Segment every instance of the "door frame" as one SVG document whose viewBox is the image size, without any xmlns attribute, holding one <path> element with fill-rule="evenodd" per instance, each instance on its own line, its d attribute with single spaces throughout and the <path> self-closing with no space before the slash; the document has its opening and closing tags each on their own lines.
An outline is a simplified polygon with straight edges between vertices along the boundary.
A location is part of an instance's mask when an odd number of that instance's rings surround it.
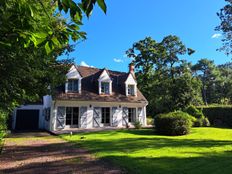
<svg viewBox="0 0 232 174">
<path fill-rule="evenodd" d="M 63 127 L 68 128 L 80 128 L 80 107 L 78 106 L 65 106 L 65 117 L 64 122 L 65 120 L 65 126 Z M 67 111 L 66 113 L 67 109 L 68 108 L 72 108 L 72 112 L 71 123 L 73 122 L 73 108 L 78 108 L 78 124 L 72 125 L 74 124 L 68 125 L 66 125 L 66 121 Z"/>
</svg>

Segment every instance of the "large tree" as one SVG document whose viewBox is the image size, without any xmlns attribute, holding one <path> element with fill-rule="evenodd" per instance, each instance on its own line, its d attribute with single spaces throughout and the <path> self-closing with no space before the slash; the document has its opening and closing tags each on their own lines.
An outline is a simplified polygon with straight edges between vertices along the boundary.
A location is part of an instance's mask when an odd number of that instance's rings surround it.
<svg viewBox="0 0 232 174">
<path fill-rule="evenodd" d="M 220 72 L 217 67 L 214 63 L 214 61 L 206 59 L 200 59 L 192 68 L 192 69 L 201 80 L 202 82 L 202 96 L 203 100 L 206 105 L 212 103 L 218 103 L 219 98 L 218 93 L 218 88 L 220 81 L 220 76 L 221 78 Z"/>
<path fill-rule="evenodd" d="M 138 85 L 149 102 L 148 113 L 151 114 L 162 112 L 166 112 L 170 111 L 192 104 L 199 102 L 199 95 L 200 86 L 201 82 L 196 78 L 192 76 L 191 68 L 191 64 L 184 61 L 179 58 L 180 55 L 192 54 L 194 51 L 191 49 L 187 49 L 178 37 L 170 35 L 164 38 L 161 42 L 157 42 L 150 37 L 144 39 L 137 42 L 126 52 L 128 56 L 134 59 L 133 61 L 135 65 L 136 70 L 136 74 Z"/>
<path fill-rule="evenodd" d="M 14 107 L 29 101 L 36 101 L 43 95 L 47 93 L 48 86 L 53 87 L 63 82 L 66 66 L 61 66 L 65 62 L 70 63 L 70 61 L 58 61 L 58 56 L 64 53 L 67 53 L 72 50 L 72 46 L 69 45 L 70 38 L 74 41 L 85 39 L 85 33 L 80 31 L 80 26 L 82 23 L 82 18 L 83 14 L 90 15 L 94 5 L 96 2 L 105 12 L 106 8 L 104 0 L 83 0 L 80 2 L 75 2 L 71 0 L 0 0 L 0 75 L 1 75 L 0 82 L 0 109 L 9 111 Z M 71 19 L 64 19 L 63 11 L 70 14 Z"/>
<path fill-rule="evenodd" d="M 221 21 L 220 25 L 217 28 L 216 26 L 216 30 L 223 32 L 223 37 L 222 42 L 223 40 L 223 45 L 221 49 L 219 50 L 224 50 L 227 55 L 231 55 L 232 53 L 232 0 L 225 0 L 226 2 L 226 4 L 217 14 L 219 17 Z"/>
</svg>

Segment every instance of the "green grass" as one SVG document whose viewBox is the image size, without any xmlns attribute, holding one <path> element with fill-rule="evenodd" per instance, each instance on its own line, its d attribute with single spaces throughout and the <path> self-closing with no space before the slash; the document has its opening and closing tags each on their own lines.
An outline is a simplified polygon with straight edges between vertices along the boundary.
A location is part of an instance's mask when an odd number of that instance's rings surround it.
<svg viewBox="0 0 232 174">
<path fill-rule="evenodd" d="M 184 136 L 172 137 L 156 135 L 152 129 L 132 130 L 125 130 L 111 131 L 92 133 L 84 133 L 72 136 L 66 135 L 62 135 L 62 138 L 75 143 L 79 146 L 85 147 L 95 154 L 97 157 L 105 159 L 123 168 L 130 173 L 140 173 L 147 174 L 145 173 L 168 174 L 194 174 L 199 173 L 222 174 L 231 173 L 232 169 L 232 129 L 212 128 L 193 128 L 191 134 Z"/>
</svg>

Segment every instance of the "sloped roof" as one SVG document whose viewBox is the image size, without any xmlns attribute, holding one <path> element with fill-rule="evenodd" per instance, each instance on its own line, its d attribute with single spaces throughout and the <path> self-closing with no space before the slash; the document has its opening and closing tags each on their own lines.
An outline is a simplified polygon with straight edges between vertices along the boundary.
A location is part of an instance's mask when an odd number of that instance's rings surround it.
<svg viewBox="0 0 232 174">
<path fill-rule="evenodd" d="M 138 88 L 137 92 L 137 96 L 126 96 L 125 93 L 125 82 L 128 77 L 129 73 L 115 71 L 107 70 L 107 72 L 112 80 L 112 94 L 110 95 L 99 95 L 98 92 L 98 79 L 99 77 L 105 69 L 101 69 L 89 67 L 81 66 L 75 66 L 82 77 L 81 84 L 81 93 L 65 93 L 65 87 L 63 86 L 58 88 L 57 93 L 55 96 L 56 99 L 61 100 L 72 100 L 87 101 L 91 101 L 112 102 L 120 102 L 141 103 L 147 103 L 147 101 L 140 91 L 139 90 Z"/>
</svg>

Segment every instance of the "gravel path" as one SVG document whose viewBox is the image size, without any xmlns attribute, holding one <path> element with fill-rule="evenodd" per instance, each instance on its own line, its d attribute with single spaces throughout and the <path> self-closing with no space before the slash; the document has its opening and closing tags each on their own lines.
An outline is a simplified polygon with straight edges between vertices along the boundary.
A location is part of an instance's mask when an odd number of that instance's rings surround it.
<svg viewBox="0 0 232 174">
<path fill-rule="evenodd" d="M 95 158 L 86 150 L 73 145 L 59 138 L 60 137 L 53 136 L 45 132 L 35 132 L 33 133 L 19 133 L 11 134 L 5 141 L 3 149 L 2 154 L 0 154 L 0 173 L 28 174 L 26 173 L 38 174 L 73 173 L 109 174 L 118 174 L 123 172 L 118 168 L 117 168 L 104 161 Z"/>
</svg>

